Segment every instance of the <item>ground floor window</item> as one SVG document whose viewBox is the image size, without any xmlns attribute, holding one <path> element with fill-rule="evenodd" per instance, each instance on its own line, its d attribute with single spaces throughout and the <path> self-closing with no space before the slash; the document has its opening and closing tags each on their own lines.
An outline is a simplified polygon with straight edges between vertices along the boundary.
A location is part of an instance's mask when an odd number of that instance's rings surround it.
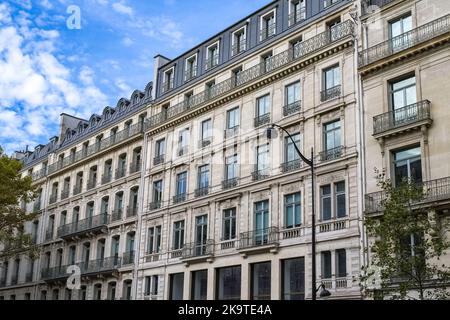
<svg viewBox="0 0 450 320">
<path fill-rule="evenodd" d="M 282 299 L 287 300 L 305 300 L 305 264 L 304 257 L 282 260 Z"/>
<path fill-rule="evenodd" d="M 237 300 L 241 299 L 241 266 L 236 266 L 234 267 L 229 267 L 217 269 L 217 296 L 216 294 L 218 300 Z"/>
<path fill-rule="evenodd" d="M 251 300 L 270 300 L 271 294 L 271 262 L 265 262 L 263 263 L 257 263 L 251 265 Z"/>
<path fill-rule="evenodd" d="M 183 300 L 184 286 L 184 273 L 179 273 L 175 274 L 171 274 L 170 277 L 170 285 L 169 300 Z"/>
<path fill-rule="evenodd" d="M 198 271 L 192 272 L 192 299 L 195 300 L 206 300 L 207 298 L 207 291 L 208 277 L 207 270 L 202 270 Z"/>
</svg>

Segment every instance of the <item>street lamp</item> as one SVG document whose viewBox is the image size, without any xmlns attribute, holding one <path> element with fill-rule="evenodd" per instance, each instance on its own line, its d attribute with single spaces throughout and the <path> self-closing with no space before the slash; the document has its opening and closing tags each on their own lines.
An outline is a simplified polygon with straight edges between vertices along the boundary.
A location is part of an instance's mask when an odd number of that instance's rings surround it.
<svg viewBox="0 0 450 320">
<path fill-rule="evenodd" d="M 331 295 L 330 291 L 326 289 L 325 285 L 322 282 L 318 289 L 317 287 L 316 293 L 319 289 L 322 289 L 319 295 L 320 298 L 323 298 L 331 296 Z"/>
<path fill-rule="evenodd" d="M 312 292 L 312 300 L 316 300 L 317 293 L 318 289 L 316 289 L 316 238 L 315 215 L 315 202 L 314 167 L 314 147 L 311 148 L 311 159 L 306 158 L 300 151 L 297 146 L 293 138 L 289 132 L 284 128 L 276 124 L 272 124 L 266 131 L 267 139 L 272 140 L 276 135 L 275 127 L 277 127 L 285 132 L 292 142 L 295 149 L 301 158 L 311 169 L 311 180 L 312 192 L 311 190 L 312 198 L 312 280 L 312 286 L 311 284 Z M 330 292 L 324 288 L 326 287 L 322 284 L 319 288 L 323 287 L 328 293 Z M 324 293 L 323 289 L 320 296 Z"/>
</svg>

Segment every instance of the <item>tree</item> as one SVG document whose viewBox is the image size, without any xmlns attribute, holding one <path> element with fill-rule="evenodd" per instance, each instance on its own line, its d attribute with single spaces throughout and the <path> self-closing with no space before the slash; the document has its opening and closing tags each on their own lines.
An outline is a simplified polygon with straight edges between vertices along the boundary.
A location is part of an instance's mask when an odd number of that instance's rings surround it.
<svg viewBox="0 0 450 320">
<path fill-rule="evenodd" d="M 3 150 L 0 146 L 0 261 L 28 251 L 31 256 L 35 256 L 37 252 L 36 246 L 32 242 L 31 235 L 24 233 L 24 225 L 25 223 L 34 219 L 36 215 L 27 212 L 20 206 L 20 202 L 29 202 L 35 199 L 35 191 L 32 185 L 32 181 L 30 177 L 21 178 L 20 171 L 23 164 L 19 161 L 9 157 L 3 153 Z"/>
<path fill-rule="evenodd" d="M 436 219 L 435 214 L 425 204 L 428 191 L 424 185 L 410 180 L 405 180 L 395 187 L 383 174 L 376 171 L 377 177 L 377 184 L 381 188 L 383 196 L 380 204 L 383 213 L 379 216 L 365 216 L 365 224 L 370 242 L 369 249 L 371 253 L 371 259 L 369 266 L 363 267 L 360 279 L 363 293 L 379 298 L 402 299 L 445 299 L 450 297 L 448 289 L 450 277 L 450 268 L 440 261 L 445 252 L 450 246 L 445 234 L 447 224 L 444 219 Z"/>
</svg>

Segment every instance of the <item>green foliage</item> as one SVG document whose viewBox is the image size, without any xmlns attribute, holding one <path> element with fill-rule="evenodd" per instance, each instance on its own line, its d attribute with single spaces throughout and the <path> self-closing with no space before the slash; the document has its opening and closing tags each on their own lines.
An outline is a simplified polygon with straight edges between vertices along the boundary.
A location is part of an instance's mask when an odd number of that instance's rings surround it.
<svg viewBox="0 0 450 320">
<path fill-rule="evenodd" d="M 377 171 L 377 181 L 384 194 L 381 204 L 383 211 L 382 216 L 365 216 L 365 226 L 371 243 L 369 247 L 371 260 L 369 266 L 363 268 L 360 279 L 363 292 L 377 299 L 383 298 L 398 299 L 444 299 L 450 297 L 447 289 L 450 278 L 450 269 L 440 262 L 440 258 L 450 246 L 445 237 L 446 224 L 443 219 L 436 221 L 435 216 L 429 207 L 423 205 L 427 192 L 423 185 L 408 181 L 404 181 L 396 187 L 386 178 L 384 174 Z"/>
<path fill-rule="evenodd" d="M 30 177 L 21 178 L 20 172 L 22 163 L 5 155 L 0 146 L 0 243 L 1 247 L 0 255 L 0 259 L 7 259 L 20 253 L 28 251 L 32 257 L 36 255 L 36 249 L 32 242 L 30 235 L 24 233 L 23 229 L 25 222 L 33 220 L 36 215 L 27 213 L 20 206 L 20 201 L 29 202 L 35 198 L 35 191 L 32 185 L 32 181 Z"/>
</svg>

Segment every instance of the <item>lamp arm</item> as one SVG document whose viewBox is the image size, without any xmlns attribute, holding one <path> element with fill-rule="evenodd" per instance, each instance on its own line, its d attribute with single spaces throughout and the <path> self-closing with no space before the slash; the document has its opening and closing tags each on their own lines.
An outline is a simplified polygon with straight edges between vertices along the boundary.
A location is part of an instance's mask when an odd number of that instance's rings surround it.
<svg viewBox="0 0 450 320">
<path fill-rule="evenodd" d="M 312 160 L 308 159 L 301 153 L 296 144 L 293 138 L 289 132 L 284 128 L 283 127 L 276 124 L 272 124 L 272 127 L 277 127 L 285 132 L 293 143 L 294 146 L 297 152 L 303 161 L 309 165 L 311 168 L 313 165 L 313 164 Z"/>
</svg>

